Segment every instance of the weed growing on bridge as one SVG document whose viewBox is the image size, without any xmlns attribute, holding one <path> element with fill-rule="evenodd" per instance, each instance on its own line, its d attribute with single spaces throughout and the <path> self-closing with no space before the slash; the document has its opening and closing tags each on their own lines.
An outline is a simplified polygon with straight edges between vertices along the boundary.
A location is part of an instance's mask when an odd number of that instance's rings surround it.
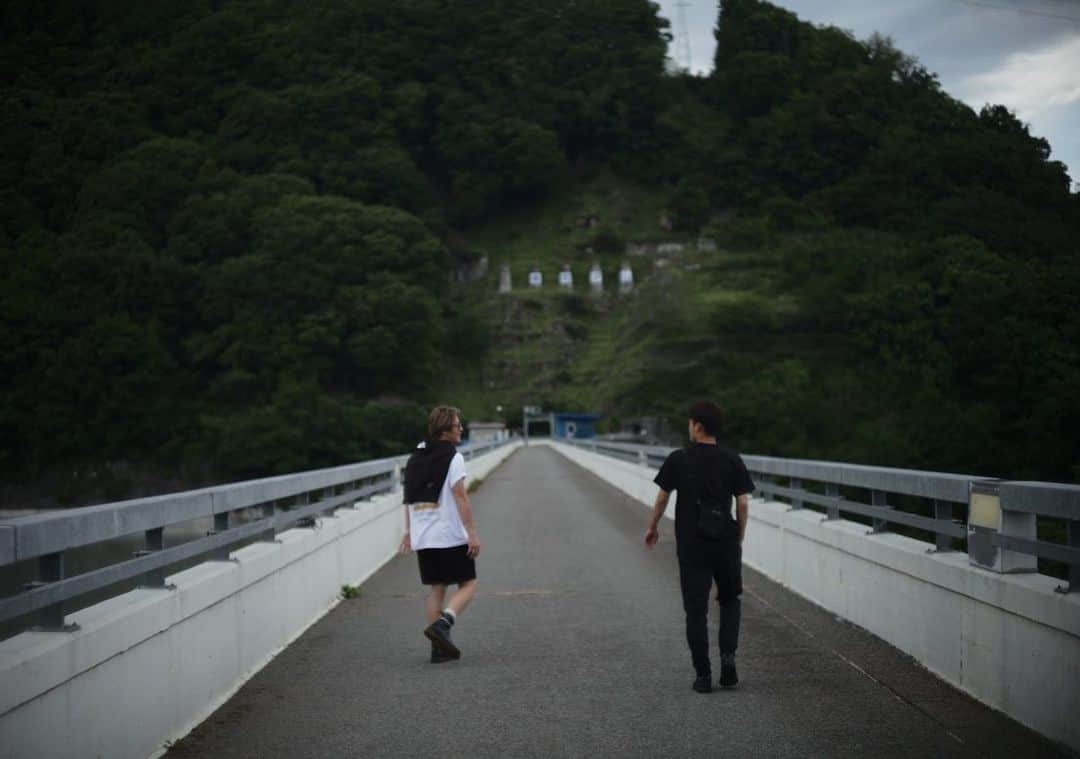
<svg viewBox="0 0 1080 759">
<path fill-rule="evenodd" d="M 341 587 L 340 595 L 343 600 L 347 600 L 359 598 L 361 594 L 361 589 L 357 586 L 356 586 L 346 584 Z"/>
</svg>

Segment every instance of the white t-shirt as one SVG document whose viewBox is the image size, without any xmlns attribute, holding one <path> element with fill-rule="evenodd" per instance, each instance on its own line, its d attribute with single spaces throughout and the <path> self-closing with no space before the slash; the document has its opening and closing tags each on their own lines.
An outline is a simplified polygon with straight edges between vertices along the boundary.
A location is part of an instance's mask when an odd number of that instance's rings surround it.
<svg viewBox="0 0 1080 759">
<path fill-rule="evenodd" d="M 411 548 L 415 551 L 430 548 L 447 548 L 462 545 L 468 542 L 467 532 L 462 524 L 456 501 L 452 492 L 452 486 L 466 477 L 465 459 L 461 453 L 455 453 L 450 463 L 447 475 L 439 495 L 438 508 L 425 507 L 421 504 L 409 506 Z"/>
</svg>

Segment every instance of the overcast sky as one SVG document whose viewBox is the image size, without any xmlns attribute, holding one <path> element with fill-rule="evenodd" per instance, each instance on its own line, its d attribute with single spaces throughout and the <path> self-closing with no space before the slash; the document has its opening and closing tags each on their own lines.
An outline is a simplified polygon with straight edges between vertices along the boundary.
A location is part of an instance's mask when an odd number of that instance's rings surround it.
<svg viewBox="0 0 1080 759">
<path fill-rule="evenodd" d="M 1005 104 L 1030 126 L 1032 133 L 1050 141 L 1053 159 L 1066 163 L 1074 182 L 1080 182 L 1080 0 L 770 0 L 814 24 L 839 26 L 863 40 L 875 32 L 890 36 L 901 50 L 917 58 L 928 70 L 937 73 L 944 90 L 978 110 L 987 102 Z M 717 11 L 717 0 L 684 0 L 693 71 L 710 71 L 715 44 L 713 33 Z M 678 0 L 657 0 L 676 37 L 670 50 L 675 58 L 679 49 Z"/>
</svg>

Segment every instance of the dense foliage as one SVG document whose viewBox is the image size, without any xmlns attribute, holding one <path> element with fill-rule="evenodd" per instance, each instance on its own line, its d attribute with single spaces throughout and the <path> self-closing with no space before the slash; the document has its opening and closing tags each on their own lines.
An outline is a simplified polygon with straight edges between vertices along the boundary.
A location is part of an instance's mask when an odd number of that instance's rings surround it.
<svg viewBox="0 0 1080 759">
<path fill-rule="evenodd" d="M 780 256 L 779 294 L 794 296 L 799 308 L 778 320 L 752 304 L 714 311 L 714 334 L 747 332 L 759 340 L 756 351 L 708 350 L 675 385 L 720 393 L 733 415 L 733 429 L 754 451 L 1055 480 L 1080 480 L 1080 268 L 1080 195 L 1072 193 L 1064 165 L 1050 159 L 1050 148 L 1003 106 L 987 105 L 978 113 L 942 92 L 934 76 L 879 37 L 862 43 L 835 29 L 812 27 L 788 12 L 758 0 L 723 0 L 718 23 L 715 71 L 707 80 L 689 79 L 665 120 L 664 141 L 674 206 L 690 229 L 706 221 L 709 209 L 736 209 L 736 220 L 707 227 L 727 248 Z M 796 333 L 825 351 L 769 351 L 780 337 Z M 638 400 L 659 388 L 654 377 L 637 390 Z"/>
<path fill-rule="evenodd" d="M 650 120 L 660 95 L 665 43 L 653 6 L 646 2 L 459 3 L 446 0 L 321 0 L 293 5 L 267 0 L 143 3 L 105 0 L 88 3 L 7 2 L 3 11 L 3 114 L 0 120 L 0 466 L 9 478 L 33 479 L 55 469 L 135 460 L 172 469 L 189 463 L 223 477 L 281 471 L 400 451 L 422 430 L 422 403 L 434 398 L 452 304 L 447 300 L 449 228 L 540 198 L 556 184 L 568 161 L 602 156 Z"/>
<path fill-rule="evenodd" d="M 831 386 L 815 359 L 772 355 L 718 377 L 716 356 L 702 353 L 697 381 L 665 386 L 662 400 L 629 393 L 623 402 L 661 407 L 719 387 L 747 444 L 758 451 L 1017 472 L 1060 479 L 1073 476 L 1080 455 L 1068 432 L 1080 423 L 1079 201 L 1045 143 L 998 105 L 975 113 L 942 92 L 933 76 L 880 38 L 862 43 L 835 29 L 817 29 L 760 0 L 724 0 L 718 19 L 716 69 L 709 78 L 665 74 L 666 23 L 647 0 L 538 0 L 528 3 L 433 0 L 262 0 L 44 3 L 16 0 L 2 9 L 0 154 L 0 466 L 7 479 L 33 480 L 53 471 L 125 461 L 172 469 L 191 465 L 230 477 L 301 469 L 402 450 L 419 431 L 424 405 L 438 397 L 441 364 L 483 329 L 459 314 L 447 280 L 469 226 L 551 196 L 579 166 L 607 164 L 628 179 L 662 185 L 682 234 L 706 227 L 733 249 L 783 251 L 788 288 L 802 304 L 799 327 L 845 345 Z M 857 430 L 831 422 L 836 404 L 849 402 Z M 726 226 L 713 219 L 719 210 L 738 215 Z"/>
</svg>

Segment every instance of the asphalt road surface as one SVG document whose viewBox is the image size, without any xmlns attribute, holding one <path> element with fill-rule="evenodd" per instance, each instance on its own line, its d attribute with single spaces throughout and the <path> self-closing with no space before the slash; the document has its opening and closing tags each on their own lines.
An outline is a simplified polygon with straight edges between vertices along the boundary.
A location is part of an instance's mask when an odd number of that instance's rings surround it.
<svg viewBox="0 0 1080 759">
<path fill-rule="evenodd" d="M 650 553 L 641 544 L 648 510 L 547 447 L 521 449 L 490 475 L 472 497 L 482 548 L 477 597 L 455 625 L 453 636 L 464 655 L 459 662 L 429 664 L 430 643 L 422 636 L 424 596 L 414 556 L 398 556 L 363 585 L 361 597 L 341 603 L 262 670 L 210 718 L 168 752 L 170 757 L 599 757 L 906 757 L 1059 756 L 1057 749 L 1036 734 L 946 685 L 898 650 L 788 592 L 756 572 L 744 570 L 743 629 L 737 661 L 741 680 L 738 689 L 699 695 L 691 690 L 693 675 L 685 639 L 671 521 L 664 521 L 660 545 Z M 713 605 L 709 612 L 714 673 L 719 673 Z"/>
</svg>

